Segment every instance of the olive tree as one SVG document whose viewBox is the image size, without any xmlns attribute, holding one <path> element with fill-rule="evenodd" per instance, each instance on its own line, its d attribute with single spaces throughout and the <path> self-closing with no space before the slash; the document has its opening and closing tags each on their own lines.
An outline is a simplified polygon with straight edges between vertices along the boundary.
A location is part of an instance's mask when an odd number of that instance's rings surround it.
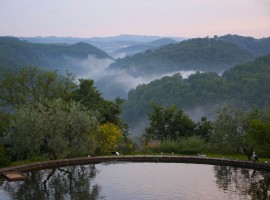
<svg viewBox="0 0 270 200">
<path fill-rule="evenodd" d="M 11 145 L 13 152 L 18 155 L 20 159 L 30 158 L 47 155 L 52 159 L 56 159 L 60 157 L 73 156 L 94 153 L 95 147 L 94 136 L 98 128 L 98 123 L 94 114 L 84 109 L 80 104 L 73 101 L 65 102 L 59 98 L 55 100 L 49 101 L 45 104 L 38 103 L 34 104 L 26 104 L 17 110 L 15 119 L 12 120 L 10 128 L 7 133 L 6 138 L 10 138 L 12 142 Z"/>
<path fill-rule="evenodd" d="M 45 99 L 53 99 L 58 98 L 69 99 L 72 91 L 76 88 L 76 84 L 74 82 L 75 77 L 71 74 L 67 73 L 66 77 L 62 76 L 58 76 L 56 71 L 45 71 L 40 69 L 36 67 L 27 67 L 21 69 L 17 71 L 11 71 L 7 70 L 7 69 L 3 71 L 2 76 L 0 80 L 0 103 L 6 107 L 8 107 L 11 109 L 17 109 L 26 103 L 31 103 L 41 102 Z"/>
<path fill-rule="evenodd" d="M 251 114 L 251 112 L 245 112 L 241 110 L 234 110 L 231 108 L 227 107 L 223 107 L 218 110 L 215 122 L 214 122 L 212 134 L 210 136 L 210 140 L 217 148 L 218 146 L 219 151 L 235 153 L 240 151 L 242 146 L 246 144 L 245 137 L 244 137 L 248 129 L 248 124 L 250 120 Z"/>
<path fill-rule="evenodd" d="M 249 122 L 249 128 L 247 132 L 246 137 L 248 142 L 254 149 L 259 156 L 270 157 L 270 107 L 267 107 L 259 111 L 257 111 L 257 115 Z"/>
</svg>

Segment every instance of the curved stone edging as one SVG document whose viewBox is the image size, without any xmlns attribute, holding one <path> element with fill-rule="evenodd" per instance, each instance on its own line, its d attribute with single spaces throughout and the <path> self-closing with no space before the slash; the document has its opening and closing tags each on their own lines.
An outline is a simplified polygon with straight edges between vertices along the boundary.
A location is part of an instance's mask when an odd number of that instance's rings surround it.
<svg viewBox="0 0 270 200">
<path fill-rule="evenodd" d="M 75 165 L 96 164 L 104 162 L 113 162 L 117 161 L 124 162 L 160 162 L 183 163 L 205 164 L 216 165 L 224 165 L 231 166 L 261 170 L 265 170 L 270 171 L 270 164 L 264 163 L 256 163 L 249 161 L 244 161 L 221 158 L 198 157 L 196 156 L 121 156 L 117 157 L 111 156 L 102 156 L 98 157 L 88 157 L 69 159 L 57 160 L 47 161 L 29 164 L 26 164 L 13 167 L 9 167 L 0 169 L 0 175 L 4 172 L 11 171 L 15 170 L 25 172 L 38 170 L 59 167 L 70 166 Z"/>
</svg>

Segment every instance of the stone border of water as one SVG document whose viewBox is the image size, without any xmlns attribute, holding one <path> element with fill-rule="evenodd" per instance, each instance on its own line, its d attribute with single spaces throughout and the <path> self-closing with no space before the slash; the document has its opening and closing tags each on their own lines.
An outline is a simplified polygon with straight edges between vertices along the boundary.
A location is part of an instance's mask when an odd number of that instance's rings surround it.
<svg viewBox="0 0 270 200">
<path fill-rule="evenodd" d="M 215 158 L 192 156 L 102 156 L 98 157 L 87 157 L 68 159 L 47 161 L 21 165 L 17 166 L 4 168 L 0 169 L 1 176 L 3 172 L 12 171 L 19 171 L 23 172 L 34 171 L 44 169 L 60 167 L 76 165 L 95 164 L 106 162 L 118 162 L 116 161 L 125 162 L 150 162 L 183 163 L 206 164 L 215 165 L 219 165 L 234 166 L 243 168 L 247 168 L 259 170 L 265 170 L 270 171 L 270 164 L 266 163 L 260 163 L 248 161 L 235 160 L 222 158 Z"/>
</svg>

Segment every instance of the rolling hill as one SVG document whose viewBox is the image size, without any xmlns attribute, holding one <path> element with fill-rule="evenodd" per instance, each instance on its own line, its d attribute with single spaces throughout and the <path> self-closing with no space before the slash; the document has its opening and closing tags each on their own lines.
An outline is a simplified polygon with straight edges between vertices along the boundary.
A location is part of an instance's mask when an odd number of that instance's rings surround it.
<svg viewBox="0 0 270 200">
<path fill-rule="evenodd" d="M 61 73 L 65 73 L 67 69 L 75 73 L 79 70 L 76 65 L 76 63 L 71 60 L 83 60 L 87 59 L 90 55 L 98 59 L 112 59 L 109 55 L 97 48 L 91 45 L 82 42 L 70 45 L 66 44 L 49 44 L 31 43 L 26 41 L 22 41 L 17 38 L 11 37 L 0 37 L 0 68 L 18 68 L 22 66 L 29 66 L 29 65 L 41 67 L 48 70 L 57 70 Z"/>
<path fill-rule="evenodd" d="M 236 35 L 232 35 L 231 34 L 223 36 L 217 38 L 224 41 L 228 41 L 237 44 L 239 47 L 248 51 L 253 55 L 256 57 L 263 56 L 269 53 L 270 51 L 270 37 L 266 38 L 256 39 L 251 37 L 247 37 Z"/>
<path fill-rule="evenodd" d="M 164 46 L 169 44 L 173 44 L 178 42 L 174 40 L 169 38 L 160 38 L 162 39 L 155 40 L 151 42 L 138 44 L 129 46 L 124 48 L 122 48 L 111 53 L 110 54 L 112 57 L 117 58 L 122 58 L 124 57 L 133 55 L 138 53 L 143 52 L 149 49 L 160 48 L 158 47 Z"/>
<path fill-rule="evenodd" d="M 266 56 L 257 58 L 254 61 L 239 65 L 225 71 L 221 77 L 215 72 L 202 73 L 198 72 L 196 74 L 190 75 L 187 79 L 183 79 L 181 74 L 176 74 L 170 77 L 165 77 L 153 81 L 148 84 L 143 84 L 130 91 L 127 99 L 123 106 L 123 118 L 129 125 L 131 129 L 137 128 L 141 122 L 147 122 L 147 113 L 151 110 L 150 103 L 155 102 L 160 105 L 167 106 L 173 104 L 177 105 L 187 113 L 195 120 L 199 120 L 201 116 L 206 116 L 211 119 L 213 118 L 217 108 L 221 106 L 228 105 L 237 108 L 243 108 L 248 109 L 252 107 L 257 107 L 262 108 L 270 105 L 270 53 Z"/>
<path fill-rule="evenodd" d="M 264 55 L 270 52 L 270 44 L 269 39 L 252 39 L 253 43 L 249 45 L 247 44 L 250 37 L 245 40 L 240 36 L 236 43 L 232 39 L 228 40 L 229 36 L 225 37 L 201 38 L 192 39 L 169 45 L 153 50 L 148 50 L 144 53 L 140 53 L 120 59 L 111 64 L 109 68 L 125 70 L 135 76 L 139 76 L 143 74 L 163 73 L 174 72 L 182 70 L 191 70 L 206 71 L 221 72 L 234 66 L 234 65 L 244 63 L 252 60 L 258 56 Z M 243 39 L 242 43 L 238 40 Z M 259 53 L 253 53 L 255 52 L 261 52 Z"/>
<path fill-rule="evenodd" d="M 114 36 L 108 37 L 94 37 L 88 38 L 66 37 L 57 37 L 53 36 L 47 37 L 20 37 L 19 39 L 28 41 L 33 43 L 37 43 L 54 44 L 58 43 L 75 44 L 81 42 L 87 43 L 97 47 L 102 50 L 109 54 L 120 49 L 131 46 L 145 43 L 149 43 L 156 40 L 162 39 L 162 37 L 158 36 L 135 35 L 133 35 L 123 34 L 121 35 Z M 172 39 L 177 41 L 181 41 L 185 39 L 186 38 L 176 37 L 169 37 Z"/>
</svg>

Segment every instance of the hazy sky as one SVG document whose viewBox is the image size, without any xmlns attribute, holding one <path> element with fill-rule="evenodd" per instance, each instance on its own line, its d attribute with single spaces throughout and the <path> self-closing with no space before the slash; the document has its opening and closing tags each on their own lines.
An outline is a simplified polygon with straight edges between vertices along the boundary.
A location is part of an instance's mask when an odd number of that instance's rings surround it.
<svg viewBox="0 0 270 200">
<path fill-rule="evenodd" d="M 245 36 L 252 36 L 258 38 L 270 36 L 270 0 L 0 0 L 0 36 L 10 35 L 15 36 L 68 36 L 79 37 L 112 36 L 123 34 L 156 35 L 165 36 L 194 37 L 201 37 L 217 35 L 233 34 L 237 34 Z"/>
</svg>

